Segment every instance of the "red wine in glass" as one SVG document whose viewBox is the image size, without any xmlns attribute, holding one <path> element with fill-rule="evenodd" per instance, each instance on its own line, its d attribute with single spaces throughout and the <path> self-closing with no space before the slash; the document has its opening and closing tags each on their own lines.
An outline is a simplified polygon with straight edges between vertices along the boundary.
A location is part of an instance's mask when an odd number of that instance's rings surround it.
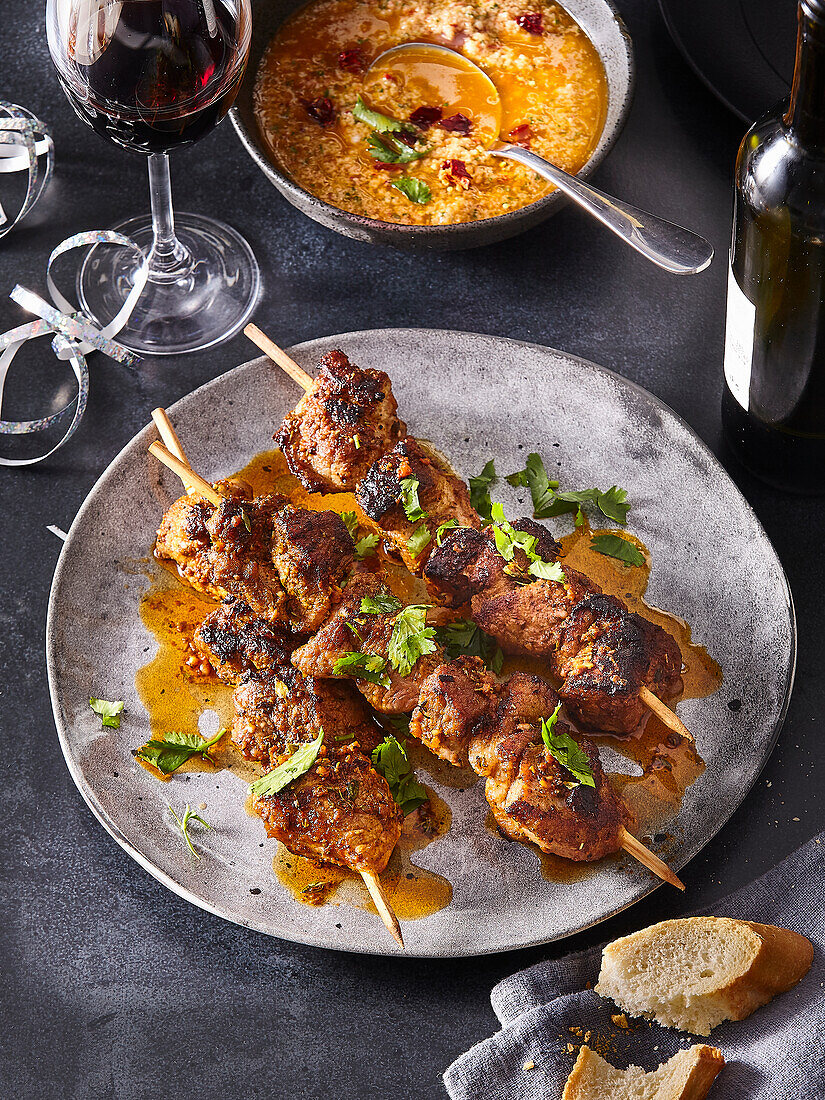
<svg viewBox="0 0 825 1100">
<path fill-rule="evenodd" d="M 153 219 L 135 218 L 114 227 L 138 245 L 148 263 L 148 282 L 125 329 L 116 338 L 127 347 L 143 353 L 168 354 L 210 347 L 237 332 L 253 311 L 261 283 L 257 264 L 247 242 L 232 228 L 196 214 L 173 216 L 167 153 L 200 140 L 222 120 L 233 103 L 245 73 L 251 37 L 251 0 L 47 0 L 47 30 L 51 54 L 62 86 L 76 113 L 103 138 L 123 148 L 148 155 Z M 139 275 L 141 264 L 135 251 L 102 245 L 88 253 L 78 277 L 78 292 L 83 310 L 102 326 L 116 317 Z M 94 187 L 95 167 L 89 163 L 89 185 Z"/>
<path fill-rule="evenodd" d="M 240 47 L 235 14 L 218 0 L 208 6 L 181 0 L 124 0 L 115 30 L 108 42 L 103 35 L 103 47 L 88 49 L 88 28 L 77 26 L 77 13 L 70 29 L 70 49 L 91 63 L 71 64 L 60 74 L 63 88 L 76 112 L 101 136 L 129 149 L 152 153 L 168 151 L 199 140 L 223 119 L 233 102 L 243 75 L 243 66 L 238 64 Z M 86 33 L 78 40 L 78 29 Z"/>
</svg>

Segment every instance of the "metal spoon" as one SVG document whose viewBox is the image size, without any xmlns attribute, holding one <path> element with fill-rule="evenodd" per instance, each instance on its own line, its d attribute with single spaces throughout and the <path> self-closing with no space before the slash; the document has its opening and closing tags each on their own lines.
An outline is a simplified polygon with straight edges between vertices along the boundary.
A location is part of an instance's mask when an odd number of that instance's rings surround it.
<svg viewBox="0 0 825 1100">
<path fill-rule="evenodd" d="M 678 275 L 699 273 L 709 265 L 714 254 L 712 246 L 706 239 L 678 225 L 616 200 L 564 171 L 527 149 L 498 140 L 498 130 L 487 147 L 491 155 L 519 162 L 545 178 L 634 249 L 665 270 Z M 482 83 L 487 102 L 496 112 L 500 124 L 501 106 L 499 92 L 490 78 L 480 67 L 462 54 L 446 46 L 422 42 L 411 42 L 393 47 L 376 57 L 365 74 L 365 81 L 378 68 L 386 69 L 388 62 L 415 61 L 412 51 L 417 51 L 419 64 L 423 57 L 428 65 L 441 63 L 444 68 L 472 75 Z"/>
</svg>

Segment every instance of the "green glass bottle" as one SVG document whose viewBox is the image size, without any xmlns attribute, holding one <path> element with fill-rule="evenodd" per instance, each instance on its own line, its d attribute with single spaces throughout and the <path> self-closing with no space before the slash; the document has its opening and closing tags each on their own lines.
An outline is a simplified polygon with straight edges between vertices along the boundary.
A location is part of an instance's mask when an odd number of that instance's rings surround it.
<svg viewBox="0 0 825 1100">
<path fill-rule="evenodd" d="M 736 163 L 735 202 L 728 290 L 722 418 L 727 440 L 742 463 L 757 476 L 779 487 L 805 493 L 825 492 L 825 0 L 801 0 L 795 69 L 790 100 L 758 121 L 743 139 Z"/>
</svg>

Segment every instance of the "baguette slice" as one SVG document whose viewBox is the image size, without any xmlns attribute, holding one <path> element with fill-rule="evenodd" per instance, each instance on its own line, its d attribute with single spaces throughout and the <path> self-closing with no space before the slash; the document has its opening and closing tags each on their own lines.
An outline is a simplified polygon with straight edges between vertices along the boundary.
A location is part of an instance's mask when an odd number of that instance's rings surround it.
<svg viewBox="0 0 825 1100">
<path fill-rule="evenodd" d="M 596 990 L 601 996 L 612 999 L 627 1013 L 655 1018 L 660 1024 L 703 1036 L 724 1020 L 742 1020 L 778 993 L 791 989 L 808 971 L 813 959 L 813 945 L 801 934 L 776 927 L 727 918 L 693 917 L 662 922 L 610 943 L 603 951 L 601 970 Z"/>
<path fill-rule="evenodd" d="M 718 1049 L 704 1045 L 695 1045 L 676 1054 L 654 1071 L 646 1073 L 640 1067 L 632 1065 L 623 1071 L 614 1067 L 586 1046 L 581 1046 L 577 1060 L 565 1086 L 562 1100 L 704 1100 L 714 1080 L 726 1062 Z"/>
</svg>

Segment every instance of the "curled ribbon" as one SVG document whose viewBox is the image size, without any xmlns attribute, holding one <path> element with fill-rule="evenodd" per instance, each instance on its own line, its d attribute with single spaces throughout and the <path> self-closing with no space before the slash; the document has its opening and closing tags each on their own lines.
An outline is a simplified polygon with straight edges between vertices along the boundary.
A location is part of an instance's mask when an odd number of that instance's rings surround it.
<svg viewBox="0 0 825 1100">
<path fill-rule="evenodd" d="M 0 458 L 0 466 L 26 466 L 45 460 L 72 437 L 85 411 L 89 388 L 89 372 L 85 356 L 95 349 L 126 365 L 135 365 L 137 357 L 112 339 L 126 324 L 147 281 L 148 264 L 141 251 L 129 238 L 112 231 L 91 231 L 74 235 L 56 247 L 49 258 L 47 269 L 47 286 L 53 305 L 24 287 L 15 286 L 10 296 L 18 304 L 39 319 L 0 335 L 0 410 L 7 376 L 13 359 L 25 343 L 44 335 L 53 335 L 51 347 L 58 360 L 68 362 L 77 382 L 77 394 L 58 412 L 38 419 L 23 421 L 0 420 L 0 435 L 24 435 L 43 431 L 57 424 L 74 405 L 74 413 L 68 427 L 58 442 L 42 455 L 26 459 Z M 134 284 L 118 315 L 100 330 L 57 289 L 52 268 L 58 258 L 74 248 L 110 243 L 136 251 L 140 264 Z M 10 219 L 0 204 L 0 239 L 25 217 L 43 194 L 53 171 L 54 145 L 47 126 L 27 110 L 16 105 L 0 100 L 0 173 L 28 172 L 28 182 L 22 206 L 15 217 Z"/>
<path fill-rule="evenodd" d="M 126 365 L 134 366 L 139 358 L 112 339 L 126 323 L 147 281 L 148 263 L 138 246 L 128 238 L 116 232 L 103 230 L 79 233 L 62 242 L 50 255 L 47 267 L 47 284 L 54 306 L 23 286 L 15 286 L 10 296 L 16 303 L 39 318 L 0 335 L 0 409 L 8 371 L 16 354 L 26 342 L 40 336 L 53 334 L 52 349 L 59 361 L 68 361 L 77 382 L 77 394 L 64 408 L 43 418 L 25 421 L 0 420 L 0 435 L 23 435 L 42 431 L 56 424 L 74 404 L 74 413 L 68 427 L 58 442 L 43 454 L 33 458 L 10 459 L 0 456 L 0 466 L 26 466 L 42 461 L 66 443 L 74 433 L 86 409 L 89 387 L 89 372 L 86 355 L 95 349 Z M 76 310 L 57 288 L 53 275 L 53 265 L 60 256 L 75 248 L 101 244 L 111 244 L 133 249 L 142 261 L 133 286 L 117 316 L 102 329 L 96 328 L 84 314 Z"/>
<path fill-rule="evenodd" d="M 0 100 L 0 173 L 28 172 L 28 185 L 23 203 L 16 217 L 9 219 L 0 203 L 0 239 L 9 232 L 32 208 L 40 198 L 51 176 L 54 158 L 54 146 L 52 138 L 46 125 L 25 109 L 13 104 Z M 45 157 L 45 165 L 41 168 L 40 157 Z"/>
</svg>

